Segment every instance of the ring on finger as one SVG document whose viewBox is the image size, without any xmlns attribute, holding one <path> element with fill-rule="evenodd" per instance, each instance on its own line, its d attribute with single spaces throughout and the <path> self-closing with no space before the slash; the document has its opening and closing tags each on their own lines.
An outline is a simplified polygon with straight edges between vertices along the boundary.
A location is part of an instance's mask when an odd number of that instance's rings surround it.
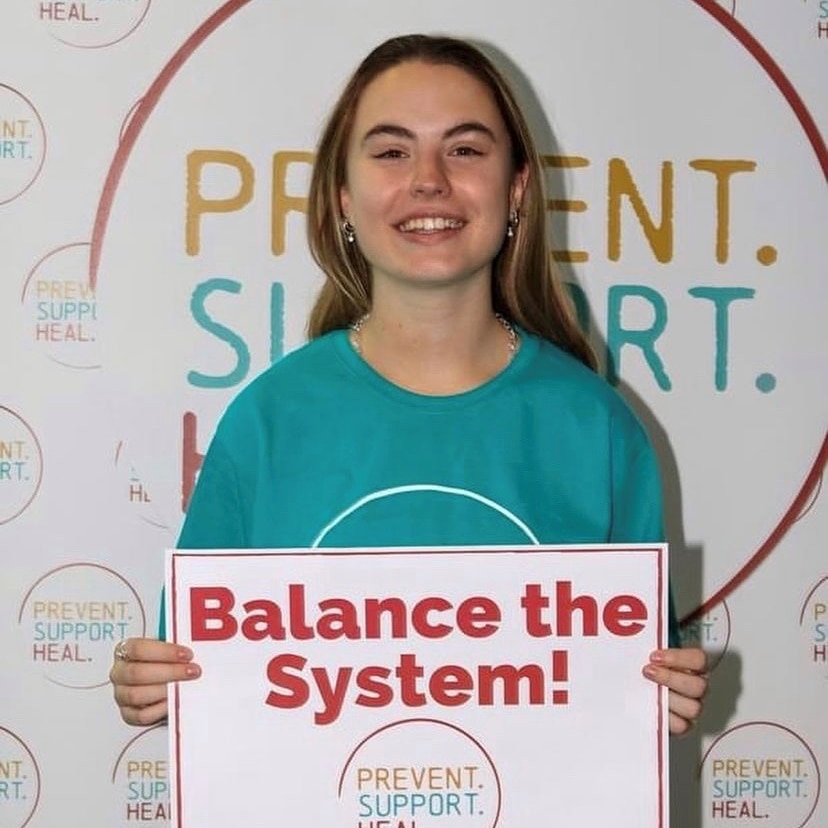
<svg viewBox="0 0 828 828">
<path fill-rule="evenodd" d="M 126 640 L 121 640 L 115 647 L 114 651 L 114 655 L 116 660 L 125 661 L 129 661 L 129 656 L 127 648 L 127 644 Z"/>
</svg>

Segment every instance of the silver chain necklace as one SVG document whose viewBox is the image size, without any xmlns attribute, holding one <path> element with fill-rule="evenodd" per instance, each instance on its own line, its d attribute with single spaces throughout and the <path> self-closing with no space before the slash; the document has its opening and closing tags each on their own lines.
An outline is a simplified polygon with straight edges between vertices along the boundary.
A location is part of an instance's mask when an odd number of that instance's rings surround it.
<svg viewBox="0 0 828 828">
<path fill-rule="evenodd" d="M 507 334 L 507 347 L 509 354 L 509 362 L 513 358 L 518 348 L 519 339 L 518 334 L 513 324 L 500 313 L 495 313 L 495 317 Z M 361 342 L 361 332 L 371 313 L 367 313 L 362 316 L 350 324 L 349 329 L 349 339 L 356 353 L 362 355 Z"/>
</svg>

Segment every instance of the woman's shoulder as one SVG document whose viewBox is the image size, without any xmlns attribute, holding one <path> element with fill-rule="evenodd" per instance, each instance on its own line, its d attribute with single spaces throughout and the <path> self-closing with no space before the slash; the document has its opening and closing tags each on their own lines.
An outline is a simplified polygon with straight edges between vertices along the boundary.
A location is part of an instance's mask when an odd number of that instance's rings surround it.
<svg viewBox="0 0 828 828">
<path fill-rule="evenodd" d="M 605 418 L 619 428 L 642 434 L 644 430 L 638 416 L 622 393 L 603 376 L 557 345 L 547 340 L 537 338 L 537 348 L 530 366 L 530 374 L 538 393 L 552 395 L 560 402 L 565 403 L 568 410 L 577 415 Z"/>
<path fill-rule="evenodd" d="M 253 418 L 264 416 L 271 418 L 287 405 L 300 406 L 305 398 L 335 381 L 342 372 L 342 365 L 337 356 L 338 346 L 336 341 L 346 334 L 342 331 L 333 332 L 307 342 L 280 358 L 248 383 L 229 404 L 222 418 L 222 423 L 243 426 Z"/>
<path fill-rule="evenodd" d="M 610 405 L 616 405 L 618 400 L 624 403 L 617 391 L 602 375 L 585 364 L 560 346 L 548 340 L 532 335 L 527 334 L 536 344 L 530 368 L 547 387 L 594 398 Z"/>
</svg>

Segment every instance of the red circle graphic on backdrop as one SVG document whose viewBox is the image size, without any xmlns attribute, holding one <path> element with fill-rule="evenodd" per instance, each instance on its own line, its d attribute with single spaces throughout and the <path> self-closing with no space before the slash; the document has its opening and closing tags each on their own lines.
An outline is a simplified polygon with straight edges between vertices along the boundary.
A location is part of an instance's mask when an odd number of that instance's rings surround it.
<svg viewBox="0 0 828 828">
<path fill-rule="evenodd" d="M 96 284 L 107 226 L 121 178 L 138 139 L 159 101 L 175 76 L 197 49 L 230 18 L 249 4 L 252 0 L 229 0 L 200 25 L 178 50 L 159 74 L 130 118 L 107 174 L 95 219 L 92 241 L 89 278 L 92 285 Z M 823 174 L 828 173 L 828 152 L 821 134 L 803 101 L 782 69 L 749 31 L 730 14 L 713 0 L 692 0 L 693 4 L 725 28 L 759 66 L 785 100 L 805 136 Z M 741 559 L 735 572 L 703 598 L 699 606 L 688 615 L 688 619 L 699 617 L 719 603 L 736 589 L 774 549 L 799 515 L 818 486 L 828 455 L 828 443 L 823 432 L 820 444 L 783 515 L 761 543 Z"/>
</svg>

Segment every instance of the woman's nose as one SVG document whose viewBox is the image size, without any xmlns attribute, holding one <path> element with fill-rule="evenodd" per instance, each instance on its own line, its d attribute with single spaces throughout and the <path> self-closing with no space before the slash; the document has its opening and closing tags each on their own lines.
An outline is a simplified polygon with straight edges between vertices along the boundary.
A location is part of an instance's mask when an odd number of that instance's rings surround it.
<svg viewBox="0 0 828 828">
<path fill-rule="evenodd" d="M 419 196 L 439 196 L 446 195 L 450 190 L 450 184 L 442 160 L 439 156 L 428 154 L 421 154 L 416 160 L 411 185 L 412 194 Z"/>
</svg>

